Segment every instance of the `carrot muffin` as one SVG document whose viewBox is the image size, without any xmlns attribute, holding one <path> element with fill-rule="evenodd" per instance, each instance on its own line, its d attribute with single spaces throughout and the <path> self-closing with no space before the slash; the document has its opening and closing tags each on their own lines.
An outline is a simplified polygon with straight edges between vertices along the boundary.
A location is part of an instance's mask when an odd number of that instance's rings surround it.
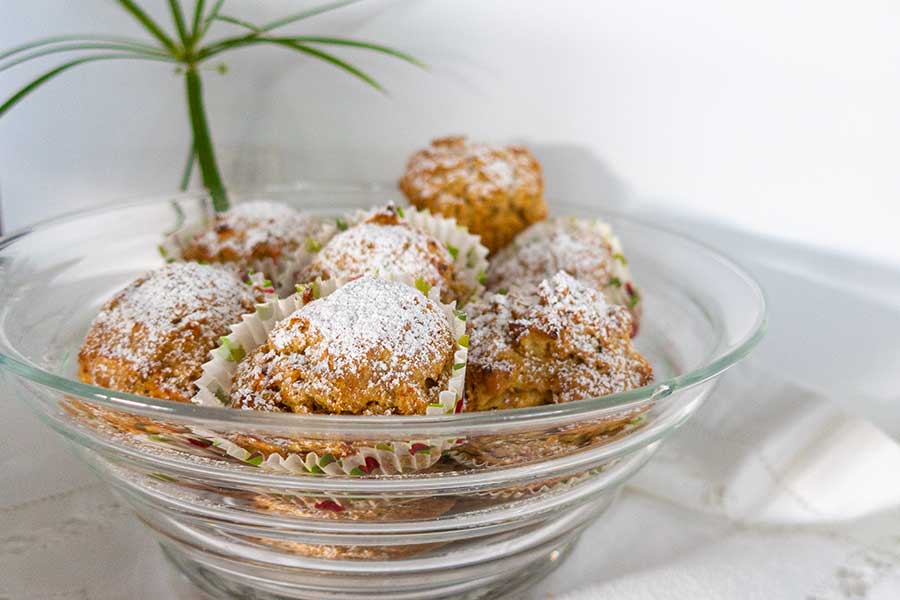
<svg viewBox="0 0 900 600">
<path fill-rule="evenodd" d="M 274 326 L 266 341 L 237 366 L 230 395 L 232 406 L 253 410 L 339 414 L 425 414 L 428 404 L 438 404 L 441 391 L 446 389 L 453 371 L 456 340 L 443 307 L 414 288 L 400 282 L 363 276 L 340 287 L 331 294 L 308 303 Z"/>
<path fill-rule="evenodd" d="M 493 257 L 488 271 L 487 288 L 496 291 L 524 284 L 537 284 L 560 271 L 564 271 L 581 282 L 603 292 L 608 302 L 626 307 L 632 315 L 633 335 L 637 332 L 641 310 L 640 294 L 630 275 L 620 242 L 607 224 L 596 220 L 572 218 L 554 218 L 531 226 L 517 236 L 511 244 Z"/>
<path fill-rule="evenodd" d="M 201 365 L 208 360 L 208 353 L 219 344 L 219 337 L 228 333 L 230 325 L 239 321 L 242 315 L 254 310 L 256 300 L 262 299 L 251 286 L 243 282 L 231 270 L 193 263 L 172 263 L 139 278 L 106 303 L 92 323 L 79 354 L 79 377 L 83 382 L 121 391 L 163 399 L 188 402 L 196 391 L 194 382 L 202 373 Z"/>
<path fill-rule="evenodd" d="M 363 275 L 377 275 L 389 272 L 401 273 L 415 280 L 421 280 L 429 286 L 440 289 L 442 301 L 447 302 L 468 297 L 464 284 L 456 279 L 453 257 L 448 249 L 434 237 L 413 227 L 402 219 L 399 209 L 393 206 L 371 212 L 360 222 L 333 237 L 300 273 L 300 282 L 337 278 L 350 279 Z"/>
<path fill-rule="evenodd" d="M 217 213 L 209 226 L 198 231 L 179 243 L 181 257 L 185 260 L 214 263 L 234 263 L 244 270 L 263 270 L 270 278 L 277 275 L 276 271 L 297 258 L 297 254 L 302 250 L 314 251 L 322 245 L 333 232 L 332 228 L 310 215 L 298 211 L 286 205 L 268 201 L 259 200 L 238 204 L 224 213 Z M 260 267 L 271 263 L 271 268 L 265 269 Z"/>
<path fill-rule="evenodd" d="M 470 348 L 466 382 L 465 410 L 470 411 L 526 407 L 566 402 L 616 393 L 645 385 L 652 379 L 652 368 L 631 344 L 632 318 L 623 307 L 608 304 L 600 292 L 581 283 L 563 271 L 539 284 L 512 288 L 506 293 L 489 294 L 469 307 Z"/>
<path fill-rule="evenodd" d="M 531 224 L 546 218 L 547 210 L 543 197 L 543 184 L 540 165 L 528 149 L 521 146 L 493 146 L 466 142 L 466 137 L 447 137 L 433 140 L 431 146 L 417 152 L 409 159 L 405 173 L 398 185 L 414 206 L 454 218 L 473 233 L 481 236 L 482 242 L 492 253 L 504 247 L 521 231 Z"/>
</svg>

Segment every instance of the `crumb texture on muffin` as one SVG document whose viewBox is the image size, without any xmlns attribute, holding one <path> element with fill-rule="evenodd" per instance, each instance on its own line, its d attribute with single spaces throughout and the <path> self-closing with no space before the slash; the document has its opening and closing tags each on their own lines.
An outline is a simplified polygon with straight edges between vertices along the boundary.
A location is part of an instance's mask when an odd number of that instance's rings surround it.
<svg viewBox="0 0 900 600">
<path fill-rule="evenodd" d="M 255 302 L 254 289 L 242 282 L 234 272 L 223 268 L 193 263 L 173 263 L 160 268 L 136 280 L 106 303 L 92 323 L 79 354 L 79 377 L 83 382 L 121 391 L 164 399 L 187 402 L 196 391 L 194 382 L 202 373 L 201 367 L 218 343 L 219 337 L 228 333 L 229 326 L 239 321 L 242 315 L 254 310 Z"/>
<path fill-rule="evenodd" d="M 468 143 L 465 137 L 447 137 L 434 140 L 430 146 L 412 155 L 400 183 L 401 189 L 413 205 L 453 218 L 481 237 L 482 243 L 493 253 L 507 245 L 518 233 L 530 224 L 546 218 L 547 210 L 543 197 L 543 182 L 539 163 L 529 150 L 522 146 L 493 146 L 485 144 Z"/>
<path fill-rule="evenodd" d="M 236 263 L 242 266 L 248 266 L 253 262 L 270 259 L 277 264 L 283 260 L 290 260 L 293 253 L 309 244 L 317 245 L 325 234 L 325 229 L 320 221 L 310 215 L 298 211 L 286 205 L 262 200 L 239 203 L 229 210 L 215 215 L 212 224 L 189 239 L 181 250 L 182 258 L 195 261 Z"/>
<path fill-rule="evenodd" d="M 299 280 L 303 282 L 319 279 L 325 280 L 337 277 L 349 279 L 363 275 L 379 275 L 388 272 L 399 273 L 416 280 L 420 278 L 430 286 L 438 287 L 445 302 L 462 296 L 464 292 L 454 276 L 453 258 L 446 247 L 430 235 L 414 228 L 399 218 L 394 209 L 389 207 L 372 212 L 361 222 L 334 236 L 301 272 Z"/>
<path fill-rule="evenodd" d="M 437 403 L 451 376 L 455 346 L 453 333 L 442 307 L 414 288 L 400 282 L 364 276 L 342 286 L 324 298 L 310 302 L 276 325 L 265 342 L 238 365 L 231 394 L 234 407 L 267 411 L 320 412 L 335 414 L 424 414 L 429 403 Z"/>
<path fill-rule="evenodd" d="M 630 338 L 632 324 L 630 314 L 620 306 L 608 304 L 600 292 L 581 283 L 564 271 L 537 285 L 514 287 L 506 293 L 489 294 L 469 307 L 470 352 L 467 373 L 465 409 L 469 411 L 524 407 L 566 402 L 620 392 L 647 384 L 652 378 L 651 366 L 632 345 Z"/>
<path fill-rule="evenodd" d="M 609 225 L 595 220 L 571 218 L 554 218 L 530 226 L 516 237 L 514 241 L 491 259 L 486 286 L 491 290 L 509 289 L 517 285 L 537 284 L 561 271 L 602 292 L 609 302 L 625 306 L 631 312 L 636 331 L 640 315 L 639 295 L 627 267 L 627 262 L 618 239 L 613 235 Z"/>
</svg>

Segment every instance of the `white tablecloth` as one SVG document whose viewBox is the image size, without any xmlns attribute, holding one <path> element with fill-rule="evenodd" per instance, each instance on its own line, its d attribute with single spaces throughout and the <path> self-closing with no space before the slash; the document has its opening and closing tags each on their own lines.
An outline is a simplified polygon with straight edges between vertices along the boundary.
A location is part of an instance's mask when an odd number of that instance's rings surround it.
<svg viewBox="0 0 900 600">
<path fill-rule="evenodd" d="M 695 420 L 677 434 L 625 490 L 621 499 L 602 520 L 591 527 L 563 566 L 528 594 L 528 600 L 602 598 L 637 599 L 896 600 L 900 593 L 900 448 L 882 429 L 900 437 L 900 400 L 897 396 L 899 370 L 891 370 L 900 358 L 896 338 L 900 312 L 884 301 L 900 297 L 891 277 L 872 279 L 878 294 L 865 298 L 852 283 L 860 270 L 851 268 L 823 283 L 820 272 L 783 249 L 769 261 L 762 246 L 709 229 L 698 232 L 710 241 L 738 242 L 732 249 L 764 281 L 773 304 L 772 334 L 752 360 L 730 371 Z M 109 493 L 26 408 L 6 396 L 0 430 L 0 600 L 26 598 L 110 600 L 122 598 L 200 598 L 165 562 L 149 535 Z M 865 341 L 834 338 L 843 331 L 865 333 Z M 855 306 L 859 311 L 835 313 L 834 307 Z"/>
</svg>

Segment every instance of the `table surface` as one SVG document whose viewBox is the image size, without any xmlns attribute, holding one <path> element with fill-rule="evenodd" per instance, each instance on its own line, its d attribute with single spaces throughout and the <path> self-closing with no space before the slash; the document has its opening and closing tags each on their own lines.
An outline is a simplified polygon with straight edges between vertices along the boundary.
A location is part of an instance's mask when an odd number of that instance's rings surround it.
<svg viewBox="0 0 900 600">
<path fill-rule="evenodd" d="M 842 531 L 833 527 L 756 529 L 726 516 L 703 513 L 655 492 L 653 483 L 641 484 L 630 485 L 605 519 L 591 527 L 563 566 L 526 595 L 529 600 L 548 598 L 590 598 L 601 592 L 624 598 L 687 597 L 760 597 L 753 576 L 777 576 L 796 597 L 886 599 L 900 597 L 900 546 L 875 548 L 881 555 L 848 554 Z M 149 534 L 82 464 L 69 453 L 62 439 L 49 431 L 23 406 L 7 397 L 0 437 L 0 599 L 25 598 L 200 598 L 199 594 L 168 567 Z M 856 419 L 868 418 L 900 440 L 900 410 L 896 410 L 900 380 L 900 274 L 795 248 L 780 247 L 769 241 L 713 225 L 666 218 L 666 223 L 724 249 L 753 271 L 766 288 L 771 306 L 771 332 L 753 360 L 757 368 L 778 371 L 805 388 L 822 391 L 839 409 Z M 895 506 L 885 506 L 886 513 L 858 516 L 855 525 L 865 531 L 892 531 L 900 541 L 900 523 Z M 810 588 L 804 560 L 784 561 L 783 556 L 808 556 L 838 564 L 836 580 L 819 581 Z M 703 569 L 722 560 L 739 575 L 695 589 L 697 582 L 717 580 Z M 852 340 L 865 330 L 868 342 L 839 354 L 835 349 L 850 346 L 834 340 Z M 885 436 L 879 447 L 885 457 L 893 444 Z M 665 477 L 665 471 L 652 469 L 638 477 Z M 665 594 L 648 583 L 667 580 Z M 609 543 L 611 534 L 616 541 L 628 540 L 627 547 Z M 767 550 L 775 543 L 781 549 L 778 556 Z M 690 553 L 705 559 L 687 562 Z M 601 586 L 583 592 L 590 583 Z M 869 431 L 866 440 L 878 437 Z"/>
</svg>

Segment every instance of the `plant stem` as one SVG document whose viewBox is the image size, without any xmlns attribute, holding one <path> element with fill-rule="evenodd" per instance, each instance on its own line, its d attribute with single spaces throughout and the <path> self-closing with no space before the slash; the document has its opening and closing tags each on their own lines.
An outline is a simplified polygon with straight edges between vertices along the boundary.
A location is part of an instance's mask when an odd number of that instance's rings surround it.
<svg viewBox="0 0 900 600">
<path fill-rule="evenodd" d="M 220 174 L 215 157 L 213 145 L 211 140 L 203 102 L 201 80 L 195 65 L 189 65 L 186 72 L 186 87 L 188 106 L 193 133 L 194 149 L 204 185 L 210 193 L 214 209 L 218 212 L 226 211 L 229 206 L 227 195 Z"/>
</svg>

